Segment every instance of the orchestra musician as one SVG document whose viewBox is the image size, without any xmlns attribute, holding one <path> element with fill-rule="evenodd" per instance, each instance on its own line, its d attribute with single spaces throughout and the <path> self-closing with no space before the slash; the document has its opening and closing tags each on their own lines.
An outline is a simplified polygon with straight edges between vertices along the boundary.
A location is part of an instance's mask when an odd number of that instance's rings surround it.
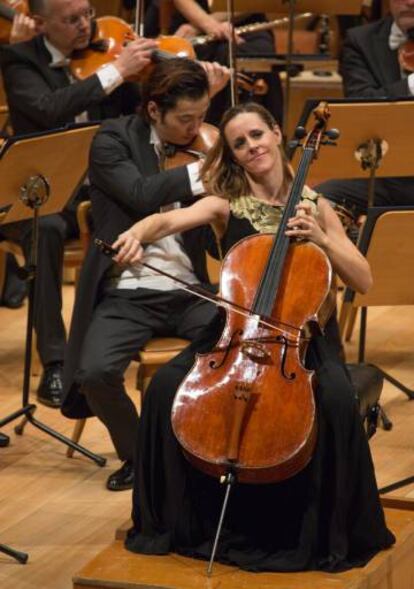
<svg viewBox="0 0 414 589">
<path fill-rule="evenodd" d="M 217 554 L 219 560 L 252 571 L 295 571 L 309 569 L 337 571 L 365 564 L 378 550 L 391 546 L 395 537 L 386 527 L 377 489 L 368 443 L 359 417 L 355 393 L 344 365 L 334 352 L 327 328 L 325 336 L 319 332 L 311 337 L 306 357 L 306 366 L 316 371 L 317 441 L 313 457 L 306 467 L 290 479 L 270 484 L 236 484 L 232 489 Z M 217 195 L 203 198 L 184 210 L 161 213 L 139 221 L 116 239 L 112 246 L 119 251 L 113 259 L 123 265 L 141 261 L 147 245 L 167 235 L 211 223 L 220 239 L 224 254 L 243 237 L 277 230 L 293 176 L 281 152 L 282 133 L 269 113 L 258 104 L 240 104 L 226 113 L 221 124 L 219 140 L 209 153 L 202 172 L 202 178 L 210 192 Z M 137 449 L 137 473 L 133 498 L 133 526 L 126 540 L 126 547 L 133 552 L 159 555 L 171 552 L 204 559 L 209 558 L 223 496 L 219 481 L 195 469 L 186 459 L 172 429 L 171 408 L 177 388 L 193 364 L 196 353 L 209 353 L 223 328 L 223 316 L 218 314 L 198 339 L 154 376 L 144 398 Z M 288 223 L 287 235 L 311 241 L 321 247 L 343 282 L 364 293 L 370 286 L 372 280 L 369 265 L 348 238 L 332 209 L 320 195 L 306 187 L 295 216 Z M 209 418 L 207 413 L 199 429 L 208 428 Z"/>
<path fill-rule="evenodd" d="M 195 47 L 198 58 L 202 60 L 213 61 L 228 65 L 228 40 L 231 35 L 231 25 L 223 19 L 223 13 L 215 13 L 211 14 L 207 0 L 173 0 L 174 9 L 168 33 L 190 39 L 200 34 L 214 35 L 216 41 Z M 275 53 L 273 34 L 269 31 L 251 32 L 242 37 L 236 36 L 235 54 L 239 56 L 250 54 L 262 55 Z M 274 71 L 270 73 L 261 73 L 260 77 L 264 80 L 268 89 L 264 95 L 254 98 L 266 106 L 278 120 L 282 120 L 283 110 L 283 96 L 281 84 L 278 72 Z M 146 2 L 145 25 L 145 34 L 150 37 L 155 37 L 160 33 L 159 22 L 160 0 L 152 0 Z M 230 106 L 230 88 L 226 88 L 212 100 L 206 120 L 214 124 L 218 124 L 225 109 Z M 264 14 L 250 14 L 245 17 L 238 15 L 238 25 L 242 25 L 265 20 Z M 249 97 L 241 92 L 240 98 L 245 100 Z"/>
<path fill-rule="evenodd" d="M 405 71 L 400 65 L 398 57 L 398 48 L 408 37 L 406 32 L 414 27 L 414 0 L 390 0 L 390 8 L 391 14 L 375 22 L 350 29 L 344 42 L 340 70 L 343 80 L 345 96 L 356 98 L 387 98 L 410 97 L 414 96 L 414 73 Z M 340 180 L 327 181 L 315 188 L 320 191 L 330 200 L 337 205 L 344 206 L 355 220 L 366 212 L 369 181 L 364 179 Z M 389 177 L 387 178 L 376 178 L 374 201 L 375 206 L 414 206 L 414 177 Z"/>
<path fill-rule="evenodd" d="M 0 299 L 0 305 L 14 309 L 22 306 L 27 292 L 26 283 L 19 278 L 19 268 L 17 262 L 12 254 L 6 254 L 5 280 Z M 41 32 L 35 20 L 29 16 L 20 12 L 16 12 L 10 29 L 9 42 L 11 44 L 30 40 L 37 34 Z M 8 137 L 7 129 L 3 128 L 0 132 L 0 136 L 6 138 Z"/>
<path fill-rule="evenodd" d="M 134 112 L 139 100 L 137 86 L 124 81 L 130 76 L 139 72 L 149 63 L 151 50 L 158 46 L 154 40 L 139 39 L 127 45 L 117 59 L 83 81 L 76 81 L 68 73 L 68 65 L 72 52 L 86 47 L 90 42 L 93 11 L 88 0 L 32 0 L 29 6 L 30 12 L 43 33 L 28 41 L 4 46 L 0 49 L 0 60 L 12 126 L 15 133 L 20 134 L 49 130 L 77 121 L 100 120 Z M 61 313 L 61 287 L 64 241 L 79 234 L 76 219 L 76 206 L 79 199 L 87 195 L 87 187 L 82 187 L 80 193 L 65 209 L 61 214 L 41 217 L 39 221 L 39 252 L 34 309 L 34 324 L 37 335 L 37 345 L 41 361 L 44 369 L 37 393 L 39 402 L 52 407 L 60 407 L 62 398 L 62 375 L 66 335 Z M 1 227 L 1 236 L 20 243 L 27 259 L 31 241 L 31 224 L 26 221 Z M 69 166 L 72 154 L 67 154 Z"/>
<path fill-rule="evenodd" d="M 115 491 L 131 488 L 134 474 L 132 461 L 138 425 L 137 411 L 124 386 L 124 371 L 147 341 L 154 336 L 175 336 L 192 340 L 211 317 L 215 310 L 211 305 L 177 289 L 174 283 L 144 271 L 121 271 L 92 244 L 85 261 L 80 278 L 74 309 L 65 364 L 64 384 L 66 396 L 62 409 L 65 416 L 77 418 L 95 414 L 107 427 L 122 465 L 108 478 L 107 489 Z M 91 150 L 90 171 L 92 210 L 96 235 L 109 243 L 135 221 L 158 211 L 162 208 L 190 204 L 205 189 L 199 178 L 199 161 L 164 170 L 165 143 L 184 146 L 196 139 L 208 108 L 210 98 L 229 81 L 228 69 L 218 64 L 203 64 L 183 58 L 171 58 L 157 63 L 147 82 L 143 83 L 141 113 L 104 123 L 94 139 Z M 209 282 L 206 271 L 205 249 L 215 248 L 214 240 L 206 241 L 204 228 L 156 241 L 147 251 L 144 258 L 196 284 Z"/>
</svg>

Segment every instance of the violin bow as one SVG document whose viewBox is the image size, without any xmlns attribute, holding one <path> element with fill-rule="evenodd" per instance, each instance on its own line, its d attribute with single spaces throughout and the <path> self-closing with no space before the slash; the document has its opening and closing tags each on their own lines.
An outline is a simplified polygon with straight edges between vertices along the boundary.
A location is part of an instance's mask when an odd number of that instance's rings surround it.
<svg viewBox="0 0 414 589">
<path fill-rule="evenodd" d="M 135 16 L 134 23 L 134 29 L 136 34 L 140 37 L 144 37 L 144 0 L 136 0 Z"/>
<path fill-rule="evenodd" d="M 231 26 L 231 34 L 228 39 L 228 56 L 230 72 L 231 96 L 231 106 L 235 106 L 238 102 L 237 83 L 237 63 L 234 50 L 236 42 L 235 41 L 236 37 L 235 26 L 235 17 L 234 0 L 227 0 L 227 19 Z"/>
</svg>

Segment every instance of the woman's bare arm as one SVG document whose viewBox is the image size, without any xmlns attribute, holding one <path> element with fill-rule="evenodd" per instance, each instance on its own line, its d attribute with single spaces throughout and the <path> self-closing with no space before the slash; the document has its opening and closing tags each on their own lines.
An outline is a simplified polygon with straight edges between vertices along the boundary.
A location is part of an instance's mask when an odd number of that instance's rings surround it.
<svg viewBox="0 0 414 589">
<path fill-rule="evenodd" d="M 136 263 L 141 260 L 143 252 L 142 244 L 154 242 L 168 235 L 183 232 L 202 225 L 213 224 L 219 238 L 223 235 L 228 221 L 229 209 L 228 200 L 214 196 L 207 196 L 197 201 L 189 207 L 177 209 L 166 212 L 151 215 L 137 222 L 129 229 L 120 235 L 111 246 L 119 252 L 113 258 L 115 262 L 123 265 Z"/>
<path fill-rule="evenodd" d="M 334 270 L 345 284 L 357 291 L 363 293 L 367 292 L 372 284 L 372 275 L 368 262 L 346 235 L 344 230 L 337 216 L 328 202 L 322 198 L 318 199 L 318 215 L 316 219 L 312 212 L 312 206 L 305 201 L 298 206 L 298 214 L 289 221 L 287 235 L 307 238 L 321 247 L 327 254 Z"/>
</svg>

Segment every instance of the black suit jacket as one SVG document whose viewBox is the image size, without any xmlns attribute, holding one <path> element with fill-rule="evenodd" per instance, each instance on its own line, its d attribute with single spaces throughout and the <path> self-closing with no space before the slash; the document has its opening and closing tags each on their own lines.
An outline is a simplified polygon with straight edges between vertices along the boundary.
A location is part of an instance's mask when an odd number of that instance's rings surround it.
<svg viewBox="0 0 414 589">
<path fill-rule="evenodd" d="M 0 62 L 14 133 L 19 134 L 53 129 L 74 121 L 75 117 L 86 110 L 90 120 L 100 120 L 134 112 L 139 98 L 138 90 L 133 84 L 124 83 L 107 97 L 96 74 L 84 80 L 71 84 L 63 68 L 49 68 L 51 56 L 44 43 L 43 36 L 38 36 L 29 41 L 12 45 L 5 45 L 0 48 Z"/>
<path fill-rule="evenodd" d="M 359 97 L 374 98 L 388 97 L 392 98 L 409 96 L 408 84 L 406 79 L 402 79 L 398 60 L 397 51 L 389 48 L 388 42 L 391 26 L 393 21 L 392 17 L 387 17 L 374 23 L 350 29 L 344 42 L 340 70 L 343 80 L 345 95 L 349 97 Z"/>
<path fill-rule="evenodd" d="M 95 235 L 110 243 L 137 220 L 159 211 L 160 206 L 179 201 L 184 205 L 194 202 L 186 166 L 160 172 L 158 160 L 153 147 L 150 143 L 150 126 L 137 114 L 104 123 L 94 139 L 91 150 L 90 163 L 91 196 Z M 94 246 L 92 242 L 83 266 L 77 291 L 64 367 L 64 387 L 66 396 L 62 410 L 66 416 L 75 418 L 91 415 L 83 395 L 79 392 L 76 380 L 76 373 L 80 361 L 82 344 L 95 307 L 104 295 L 102 286 L 105 272 L 111 265 L 111 259 L 105 256 Z M 205 249 L 217 256 L 214 235 L 208 226 L 183 233 L 183 246 L 201 283 L 208 282 L 205 257 Z"/>
</svg>

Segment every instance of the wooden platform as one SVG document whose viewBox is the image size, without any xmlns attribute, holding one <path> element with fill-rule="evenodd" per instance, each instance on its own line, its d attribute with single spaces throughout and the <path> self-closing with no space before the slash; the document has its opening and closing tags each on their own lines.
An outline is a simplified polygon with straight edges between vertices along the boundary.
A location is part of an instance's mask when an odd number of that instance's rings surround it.
<svg viewBox="0 0 414 589">
<path fill-rule="evenodd" d="M 206 577 L 206 562 L 173 555 L 166 556 L 148 556 L 132 554 L 125 550 L 121 540 L 117 540 L 95 558 L 74 577 L 73 589 L 253 589 L 414 589 L 414 501 L 406 500 L 401 501 L 385 500 L 384 503 L 391 506 L 385 509 L 387 523 L 397 537 L 397 544 L 392 548 L 377 555 L 366 567 L 337 574 L 315 572 L 293 573 L 248 573 L 233 567 L 215 564 L 212 577 Z"/>
</svg>

